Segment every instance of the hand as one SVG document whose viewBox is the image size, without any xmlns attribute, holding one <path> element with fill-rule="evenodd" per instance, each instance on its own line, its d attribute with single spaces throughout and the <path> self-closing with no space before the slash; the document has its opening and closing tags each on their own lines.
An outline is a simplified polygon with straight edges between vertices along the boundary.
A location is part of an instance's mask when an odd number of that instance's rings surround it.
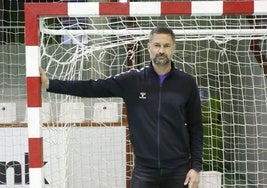
<svg viewBox="0 0 267 188">
<path fill-rule="evenodd" d="M 40 76 L 42 87 L 43 88 L 48 89 L 49 87 L 49 80 L 46 75 L 46 73 L 40 66 L 39 68 Z"/>
<path fill-rule="evenodd" d="M 188 185 L 188 188 L 197 188 L 199 184 L 200 178 L 200 173 L 193 169 L 192 169 L 187 173 L 186 178 L 184 184 L 184 185 Z"/>
</svg>

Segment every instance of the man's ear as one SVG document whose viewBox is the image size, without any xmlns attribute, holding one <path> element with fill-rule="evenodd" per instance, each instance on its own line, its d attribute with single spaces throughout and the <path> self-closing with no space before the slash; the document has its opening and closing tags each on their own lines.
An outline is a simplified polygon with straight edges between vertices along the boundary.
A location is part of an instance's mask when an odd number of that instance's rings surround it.
<svg viewBox="0 0 267 188">
<path fill-rule="evenodd" d="M 176 48 L 176 43 L 174 43 L 173 50 L 173 54 L 175 52 Z"/>
<path fill-rule="evenodd" d="M 148 42 L 147 45 L 148 50 L 150 50 L 150 42 Z"/>
</svg>

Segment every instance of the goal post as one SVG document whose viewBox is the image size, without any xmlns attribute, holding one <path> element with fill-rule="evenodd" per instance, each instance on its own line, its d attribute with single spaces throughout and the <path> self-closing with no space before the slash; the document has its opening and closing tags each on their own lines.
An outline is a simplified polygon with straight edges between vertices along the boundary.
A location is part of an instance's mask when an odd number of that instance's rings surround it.
<svg viewBox="0 0 267 188">
<path fill-rule="evenodd" d="M 27 113 L 29 156 L 29 168 L 30 186 L 36 188 L 49 184 L 53 187 L 82 187 L 86 185 L 93 187 L 128 187 L 134 158 L 128 136 L 126 111 L 121 98 L 104 98 L 88 99 L 48 93 L 41 90 L 39 71 L 39 66 L 43 67 L 49 77 L 59 79 L 78 80 L 105 78 L 133 68 L 141 68 L 149 64 L 149 56 L 146 46 L 150 30 L 157 26 L 167 26 L 175 31 L 177 48 L 174 55 L 174 62 L 177 67 L 195 76 L 198 82 L 202 104 L 202 115 L 204 131 L 203 171 L 217 171 L 222 174 L 221 185 L 229 187 L 247 186 L 260 187 L 267 186 L 266 156 L 267 140 L 267 83 L 266 79 L 267 45 L 267 1 L 250 1 L 231 1 L 131 2 L 90 2 L 76 3 L 72 2 L 48 3 L 25 3 L 25 44 L 27 88 Z"/>
</svg>

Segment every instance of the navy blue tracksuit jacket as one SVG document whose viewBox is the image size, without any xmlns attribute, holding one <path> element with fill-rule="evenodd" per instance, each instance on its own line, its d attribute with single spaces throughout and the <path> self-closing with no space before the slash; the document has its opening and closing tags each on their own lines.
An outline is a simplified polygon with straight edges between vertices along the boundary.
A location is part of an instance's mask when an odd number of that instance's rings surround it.
<svg viewBox="0 0 267 188">
<path fill-rule="evenodd" d="M 73 81 L 50 80 L 50 85 L 47 91 L 57 93 L 83 97 L 123 97 L 127 110 L 127 115 L 130 133 L 130 139 L 134 149 L 135 158 L 135 163 L 150 168 L 175 168 L 183 170 L 191 168 L 201 171 L 202 163 L 203 133 L 201 118 L 201 110 L 199 94 L 196 81 L 192 76 L 175 68 L 172 62 L 172 69 L 161 85 L 159 81 L 159 77 L 154 70 L 151 64 L 140 70 L 133 69 L 128 71 L 106 79 Z"/>
</svg>

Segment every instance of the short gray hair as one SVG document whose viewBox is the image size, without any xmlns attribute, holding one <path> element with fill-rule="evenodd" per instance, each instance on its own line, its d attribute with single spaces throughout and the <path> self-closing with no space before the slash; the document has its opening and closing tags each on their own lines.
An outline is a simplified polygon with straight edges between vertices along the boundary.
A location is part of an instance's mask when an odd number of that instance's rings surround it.
<svg viewBox="0 0 267 188">
<path fill-rule="evenodd" d="M 149 40 L 150 43 L 152 39 L 152 36 L 155 34 L 166 34 L 170 35 L 174 43 L 175 43 L 175 35 L 172 29 L 165 27 L 157 27 L 153 29 L 152 29 L 150 33 Z"/>
</svg>

